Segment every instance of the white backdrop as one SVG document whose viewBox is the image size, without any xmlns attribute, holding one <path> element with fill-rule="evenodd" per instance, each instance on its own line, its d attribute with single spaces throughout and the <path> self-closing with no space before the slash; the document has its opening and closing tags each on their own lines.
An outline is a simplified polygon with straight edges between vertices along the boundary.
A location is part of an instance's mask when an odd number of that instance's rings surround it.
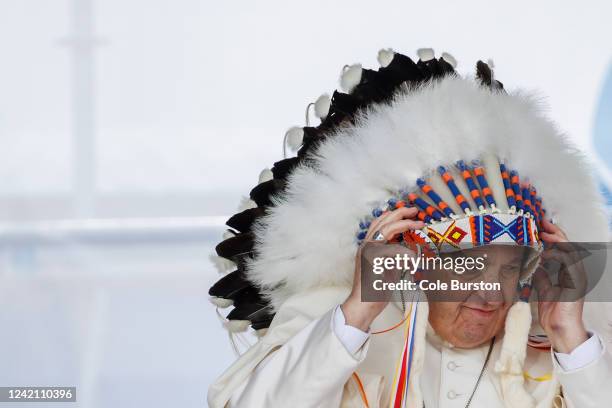
<svg viewBox="0 0 612 408">
<path fill-rule="evenodd" d="M 460 72 L 472 74 L 476 59 L 494 59 L 497 76 L 509 90 L 521 86 L 544 95 L 552 116 L 577 144 L 598 160 L 601 177 L 609 181 L 607 163 L 612 162 L 612 151 L 604 141 L 611 131 L 612 86 L 603 86 L 610 71 L 612 27 L 609 23 L 612 6 L 603 0 L 574 3 L 517 1 L 506 4 L 483 1 L 394 2 L 348 1 L 322 2 L 163 0 L 3 0 L 0 4 L 0 323 L 0 385 L 77 385 L 79 402 L 72 407 L 203 406 L 208 384 L 235 358 L 207 297 L 207 289 L 218 277 L 207 259 L 222 231 L 223 219 L 234 212 L 240 198 L 255 184 L 260 170 L 281 158 L 283 133 L 290 126 L 303 124 L 304 107 L 323 92 L 332 93 L 343 65 L 357 62 L 376 67 L 376 52 L 388 46 L 413 57 L 418 47 L 433 47 L 438 54 L 445 50 L 457 57 Z M 593 148 L 593 134 L 601 141 Z"/>
</svg>

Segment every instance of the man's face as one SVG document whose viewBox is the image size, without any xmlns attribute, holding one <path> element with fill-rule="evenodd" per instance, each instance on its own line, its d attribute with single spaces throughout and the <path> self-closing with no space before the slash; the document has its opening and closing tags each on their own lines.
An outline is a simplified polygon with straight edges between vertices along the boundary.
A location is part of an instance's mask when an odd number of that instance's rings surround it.
<svg viewBox="0 0 612 408">
<path fill-rule="evenodd" d="M 462 274 L 457 274 L 451 271 L 438 269 L 427 271 L 426 276 L 429 281 L 438 279 L 443 282 L 454 280 L 464 283 L 478 283 L 482 282 L 499 283 L 502 290 L 490 290 L 476 289 L 455 291 L 451 293 L 429 292 L 428 296 L 429 306 L 429 321 L 436 333 L 456 347 L 469 348 L 475 347 L 487 342 L 503 329 L 507 313 L 513 302 L 519 278 L 533 268 L 537 253 L 532 249 L 514 245 L 510 246 L 487 246 L 465 250 L 446 256 L 484 257 L 484 269 L 480 270 L 467 271 Z"/>
</svg>

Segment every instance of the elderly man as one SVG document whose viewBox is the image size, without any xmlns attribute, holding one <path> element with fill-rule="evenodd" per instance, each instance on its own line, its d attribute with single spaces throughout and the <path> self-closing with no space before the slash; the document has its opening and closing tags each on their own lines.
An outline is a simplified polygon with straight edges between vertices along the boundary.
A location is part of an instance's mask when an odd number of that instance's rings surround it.
<svg viewBox="0 0 612 408">
<path fill-rule="evenodd" d="M 388 49 L 379 52 L 380 69 L 374 72 L 355 65 L 344 68 L 341 82 L 347 93 L 336 92 L 331 101 L 320 97 L 314 110 L 323 121 L 317 128 L 289 129 L 288 144 L 301 146 L 297 157 L 276 163 L 271 175 L 264 172 L 261 182 L 250 194 L 255 204 L 230 219 L 231 235 L 216 248 L 220 256 L 235 263 L 237 269 L 210 289 L 216 306 L 236 306 L 227 316 L 229 330 L 237 331 L 250 323 L 261 338 L 210 387 L 208 400 L 211 407 L 512 407 L 602 407 L 612 400 L 612 388 L 605 386 L 612 372 L 612 361 L 604 339 L 609 333 L 605 304 L 591 305 L 585 313 L 583 293 L 566 296 L 586 273 L 564 244 L 570 241 L 606 241 L 608 224 L 600 209 L 601 200 L 582 158 L 539 113 L 533 101 L 521 93 L 508 95 L 487 65 L 479 62 L 475 80 L 457 77 L 452 56 L 435 59 L 431 50 L 420 50 L 418 63 Z M 364 251 L 378 245 L 409 248 L 413 256 L 450 259 L 459 255 L 485 259 L 477 272 L 437 266 L 410 271 L 410 282 L 461 282 L 454 291 L 437 287 L 410 299 L 401 291 L 392 303 L 387 296 L 371 299 L 371 274 Z M 548 260 L 556 260 L 575 285 L 569 288 L 550 281 L 545 268 Z"/>
</svg>

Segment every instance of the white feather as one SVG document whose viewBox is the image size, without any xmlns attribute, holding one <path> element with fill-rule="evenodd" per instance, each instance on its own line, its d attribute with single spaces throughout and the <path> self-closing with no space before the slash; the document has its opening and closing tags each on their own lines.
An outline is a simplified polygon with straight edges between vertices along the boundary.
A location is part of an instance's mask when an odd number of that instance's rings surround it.
<svg viewBox="0 0 612 408">
<path fill-rule="evenodd" d="M 291 150 L 296 151 L 299 149 L 303 142 L 304 132 L 302 127 L 294 126 L 287 130 L 285 135 L 285 139 L 287 144 Z"/>
<path fill-rule="evenodd" d="M 381 67 L 387 67 L 392 61 L 394 57 L 395 53 L 393 49 L 389 48 L 384 48 L 386 49 L 380 49 L 378 52 L 377 59 Z"/>
<path fill-rule="evenodd" d="M 488 65 L 490 69 L 494 69 L 495 68 L 495 64 L 493 60 L 492 59 L 488 59 L 487 61 L 487 65 Z"/>
<path fill-rule="evenodd" d="M 315 115 L 322 120 L 328 115 L 331 104 L 331 97 L 327 94 L 323 94 L 317 98 L 314 105 Z"/>
<path fill-rule="evenodd" d="M 524 374 L 524 367 L 528 337 L 532 321 L 531 309 L 529 303 L 519 301 L 509 309 L 505 324 L 505 332 L 501 348 L 500 355 L 495 365 L 495 372 L 499 374 L 503 398 L 507 406 L 511 408 L 534 407 L 536 406 L 534 398 L 528 393 L 524 386 L 525 381 Z"/>
<path fill-rule="evenodd" d="M 233 301 L 231 299 L 227 299 L 218 297 L 212 297 L 209 299 L 212 304 L 219 308 L 223 309 L 233 305 Z"/>
<path fill-rule="evenodd" d="M 417 50 L 417 54 L 420 60 L 424 62 L 431 60 L 435 58 L 434 50 L 431 48 L 421 48 Z"/>
<path fill-rule="evenodd" d="M 259 178 L 259 184 L 266 182 L 273 179 L 273 175 L 272 171 L 268 168 L 264 168 L 260 173 Z"/>
<path fill-rule="evenodd" d="M 229 230 L 225 230 L 222 236 L 224 240 L 234 237 L 236 234 Z"/>
<path fill-rule="evenodd" d="M 442 53 L 442 58 L 447 62 L 454 68 L 458 67 L 457 66 L 457 60 L 450 54 L 446 52 Z"/>
<path fill-rule="evenodd" d="M 236 333 L 243 332 L 247 330 L 251 323 L 250 321 L 246 320 L 228 320 L 224 323 L 224 327 L 231 333 Z"/>
<path fill-rule="evenodd" d="M 341 89 L 348 93 L 352 91 L 354 87 L 358 85 L 361 80 L 362 72 L 362 64 L 354 64 L 349 66 L 344 69 L 341 75 L 340 82 Z"/>
</svg>

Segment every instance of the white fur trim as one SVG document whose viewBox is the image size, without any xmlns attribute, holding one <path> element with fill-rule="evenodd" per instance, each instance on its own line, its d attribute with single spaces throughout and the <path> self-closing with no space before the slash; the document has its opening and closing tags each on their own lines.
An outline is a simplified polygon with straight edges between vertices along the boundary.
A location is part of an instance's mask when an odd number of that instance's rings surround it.
<svg viewBox="0 0 612 408">
<path fill-rule="evenodd" d="M 375 203 L 386 201 L 399 187 L 415 188 L 415 180 L 438 166 L 477 158 L 489 152 L 505 160 L 506 164 L 534 182 L 549 214 L 553 215 L 572 241 L 601 242 L 608 240 L 608 227 L 602 199 L 583 154 L 576 150 L 542 114 L 540 100 L 525 92 L 494 93 L 473 80 L 453 76 L 437 81 L 415 92 L 399 92 L 393 103 L 375 106 L 361 114 L 355 125 L 345 125 L 322 143 L 313 157 L 315 166 L 300 166 L 293 171 L 286 194 L 274 199 L 275 204 L 255 225 L 257 258 L 248 265 L 249 280 L 264 288 L 275 309 L 290 295 L 319 286 L 350 286 L 354 272 L 355 240 L 359 221 L 370 213 Z M 461 188 L 461 178 L 456 178 L 457 185 Z"/>
<path fill-rule="evenodd" d="M 323 94 L 318 97 L 314 104 L 315 115 L 322 120 L 326 117 L 329 111 L 331 104 L 331 97 L 327 94 Z"/>
<path fill-rule="evenodd" d="M 380 49 L 378 52 L 377 59 L 381 67 L 387 67 L 392 61 L 395 55 L 394 49 L 390 48 L 386 48 L 384 49 Z"/>
<path fill-rule="evenodd" d="M 340 81 L 340 85 L 343 90 L 348 93 L 352 91 L 354 87 L 358 85 L 361 80 L 362 72 L 362 64 L 354 64 L 349 66 L 344 69 L 341 75 Z"/>
<path fill-rule="evenodd" d="M 421 48 L 417 50 L 417 54 L 420 60 L 424 62 L 431 60 L 435 58 L 435 54 L 433 49 L 431 48 Z"/>
<path fill-rule="evenodd" d="M 250 321 L 246 320 L 226 320 L 228 321 L 224 322 L 224 326 L 228 332 L 232 333 L 236 333 L 243 332 L 247 330 L 251 323 Z"/>
<path fill-rule="evenodd" d="M 260 173 L 259 178 L 259 182 L 260 184 L 268 181 L 273 179 L 273 175 L 272 171 L 268 168 L 264 168 Z"/>
<path fill-rule="evenodd" d="M 495 365 L 495 372 L 499 374 L 502 391 L 502 396 L 508 408 L 531 408 L 535 407 L 535 401 L 531 395 L 527 392 L 524 386 L 524 364 L 526 356 L 526 350 L 529 332 L 531 327 L 532 317 L 529 303 L 519 301 L 512 306 L 508 312 L 505 324 L 505 333 L 499 358 Z"/>
<path fill-rule="evenodd" d="M 303 142 L 304 132 L 302 127 L 294 126 L 287 130 L 285 135 L 285 139 L 287 144 L 291 150 L 296 151 L 299 149 Z"/>
<path fill-rule="evenodd" d="M 233 305 L 233 301 L 231 299 L 227 299 L 218 297 L 212 297 L 209 299 L 212 304 L 219 308 L 223 309 Z"/>
<path fill-rule="evenodd" d="M 442 58 L 447 62 L 454 68 L 458 67 L 457 66 L 457 60 L 450 54 L 446 52 L 443 52 L 442 54 Z"/>
<path fill-rule="evenodd" d="M 241 212 L 248 209 L 257 207 L 257 204 L 252 200 L 248 197 L 242 197 L 238 207 L 238 211 Z"/>
</svg>

